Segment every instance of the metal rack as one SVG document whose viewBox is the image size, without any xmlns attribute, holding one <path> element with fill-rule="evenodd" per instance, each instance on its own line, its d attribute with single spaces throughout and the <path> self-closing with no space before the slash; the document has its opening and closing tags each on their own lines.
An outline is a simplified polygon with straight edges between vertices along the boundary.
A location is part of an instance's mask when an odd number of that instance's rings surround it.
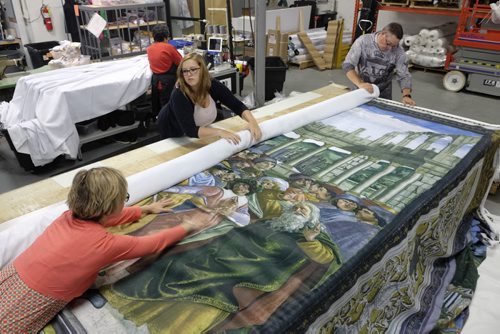
<svg viewBox="0 0 500 334">
<path fill-rule="evenodd" d="M 461 12 L 457 9 L 449 8 L 442 8 L 430 7 L 426 8 L 422 7 L 414 8 L 416 7 L 408 7 L 391 5 L 387 5 L 377 2 L 376 10 L 374 14 L 374 18 L 371 22 L 372 26 L 371 25 L 368 32 L 375 31 L 377 26 L 377 22 L 378 12 L 383 10 L 386 11 L 400 12 L 416 14 L 434 15 L 443 16 L 460 16 Z M 366 9 L 362 1 L 356 1 L 355 6 L 353 23 L 352 42 L 357 38 L 356 33 L 358 26 L 359 22 L 358 18 L 360 12 Z"/>
<path fill-rule="evenodd" d="M 102 60 L 136 55 L 145 53 L 146 49 L 152 41 L 152 35 L 151 31 L 154 25 L 166 23 L 165 16 L 165 5 L 162 1 L 157 3 L 117 5 L 109 6 L 80 5 L 79 8 L 80 15 L 76 18 L 80 37 L 82 54 L 90 55 L 92 59 Z M 99 37 L 95 36 L 85 28 L 96 13 L 107 21 L 105 28 Z"/>
</svg>

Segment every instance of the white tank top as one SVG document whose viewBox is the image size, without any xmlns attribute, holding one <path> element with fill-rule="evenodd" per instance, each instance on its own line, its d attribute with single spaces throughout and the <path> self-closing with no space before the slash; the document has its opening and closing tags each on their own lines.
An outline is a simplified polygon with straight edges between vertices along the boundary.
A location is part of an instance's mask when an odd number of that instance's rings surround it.
<svg viewBox="0 0 500 334">
<path fill-rule="evenodd" d="M 208 107 L 205 108 L 197 104 L 195 104 L 194 109 L 194 119 L 196 126 L 203 127 L 201 126 L 206 126 L 214 122 L 217 116 L 217 111 L 215 102 L 209 94 L 209 103 Z"/>
</svg>

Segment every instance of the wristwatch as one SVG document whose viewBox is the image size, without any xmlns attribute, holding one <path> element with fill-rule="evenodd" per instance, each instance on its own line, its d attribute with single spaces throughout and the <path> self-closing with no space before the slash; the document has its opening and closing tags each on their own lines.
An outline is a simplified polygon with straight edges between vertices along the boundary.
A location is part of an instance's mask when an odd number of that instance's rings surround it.
<svg viewBox="0 0 500 334">
<path fill-rule="evenodd" d="M 412 98 L 413 97 L 409 94 L 405 94 L 407 95 L 403 95 L 403 98 L 408 97 L 408 98 Z"/>
</svg>

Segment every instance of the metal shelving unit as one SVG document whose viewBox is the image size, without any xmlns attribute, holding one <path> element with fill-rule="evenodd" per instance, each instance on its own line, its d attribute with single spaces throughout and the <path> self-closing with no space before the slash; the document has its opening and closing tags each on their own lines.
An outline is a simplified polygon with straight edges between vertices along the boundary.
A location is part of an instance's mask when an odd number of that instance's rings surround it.
<svg viewBox="0 0 500 334">
<path fill-rule="evenodd" d="M 80 5 L 79 8 L 80 15 L 76 17 L 80 37 L 82 54 L 90 55 L 92 59 L 101 60 L 131 56 L 145 53 L 146 49 L 153 40 L 151 31 L 153 27 L 158 24 L 166 24 L 166 18 L 165 5 L 162 1 L 157 3 L 129 4 L 108 6 Z M 85 28 L 96 13 L 107 21 L 105 28 L 99 37 L 95 36 Z"/>
<path fill-rule="evenodd" d="M 408 13 L 417 14 L 432 15 L 445 16 L 455 16 L 457 17 L 461 15 L 460 9 L 450 8 L 438 8 L 430 6 L 428 8 L 422 7 L 414 8 L 416 7 L 407 7 L 403 6 L 387 5 L 380 3 L 378 3 L 375 15 L 374 14 L 375 19 L 373 20 L 371 30 L 376 31 L 378 12 L 381 11 L 388 11 Z M 355 6 L 353 24 L 352 43 L 356 38 L 356 32 L 358 24 L 358 18 L 359 14 L 363 9 L 363 3 L 360 1 L 356 1 Z"/>
</svg>

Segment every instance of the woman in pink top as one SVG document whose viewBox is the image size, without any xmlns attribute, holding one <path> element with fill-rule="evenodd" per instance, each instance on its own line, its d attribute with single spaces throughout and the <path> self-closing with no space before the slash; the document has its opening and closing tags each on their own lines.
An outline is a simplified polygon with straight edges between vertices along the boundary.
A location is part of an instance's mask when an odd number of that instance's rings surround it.
<svg viewBox="0 0 500 334">
<path fill-rule="evenodd" d="M 166 199 L 141 207 L 135 206 L 124 208 L 124 202 L 128 201 L 127 183 L 122 174 L 116 169 L 105 167 L 79 171 L 73 180 L 67 201 L 69 209 L 59 217 L 22 253 L 12 263 L 1 269 L 0 274 L 0 333 L 37 333 L 69 302 L 90 288 L 102 268 L 117 261 L 136 258 L 160 252 L 169 246 L 181 240 L 189 233 L 203 228 L 207 222 L 184 221 L 179 226 L 146 236 L 113 235 L 107 232 L 106 227 L 134 222 L 144 214 L 153 214 L 172 211 L 164 207 L 172 204 L 170 200 Z"/>
</svg>

